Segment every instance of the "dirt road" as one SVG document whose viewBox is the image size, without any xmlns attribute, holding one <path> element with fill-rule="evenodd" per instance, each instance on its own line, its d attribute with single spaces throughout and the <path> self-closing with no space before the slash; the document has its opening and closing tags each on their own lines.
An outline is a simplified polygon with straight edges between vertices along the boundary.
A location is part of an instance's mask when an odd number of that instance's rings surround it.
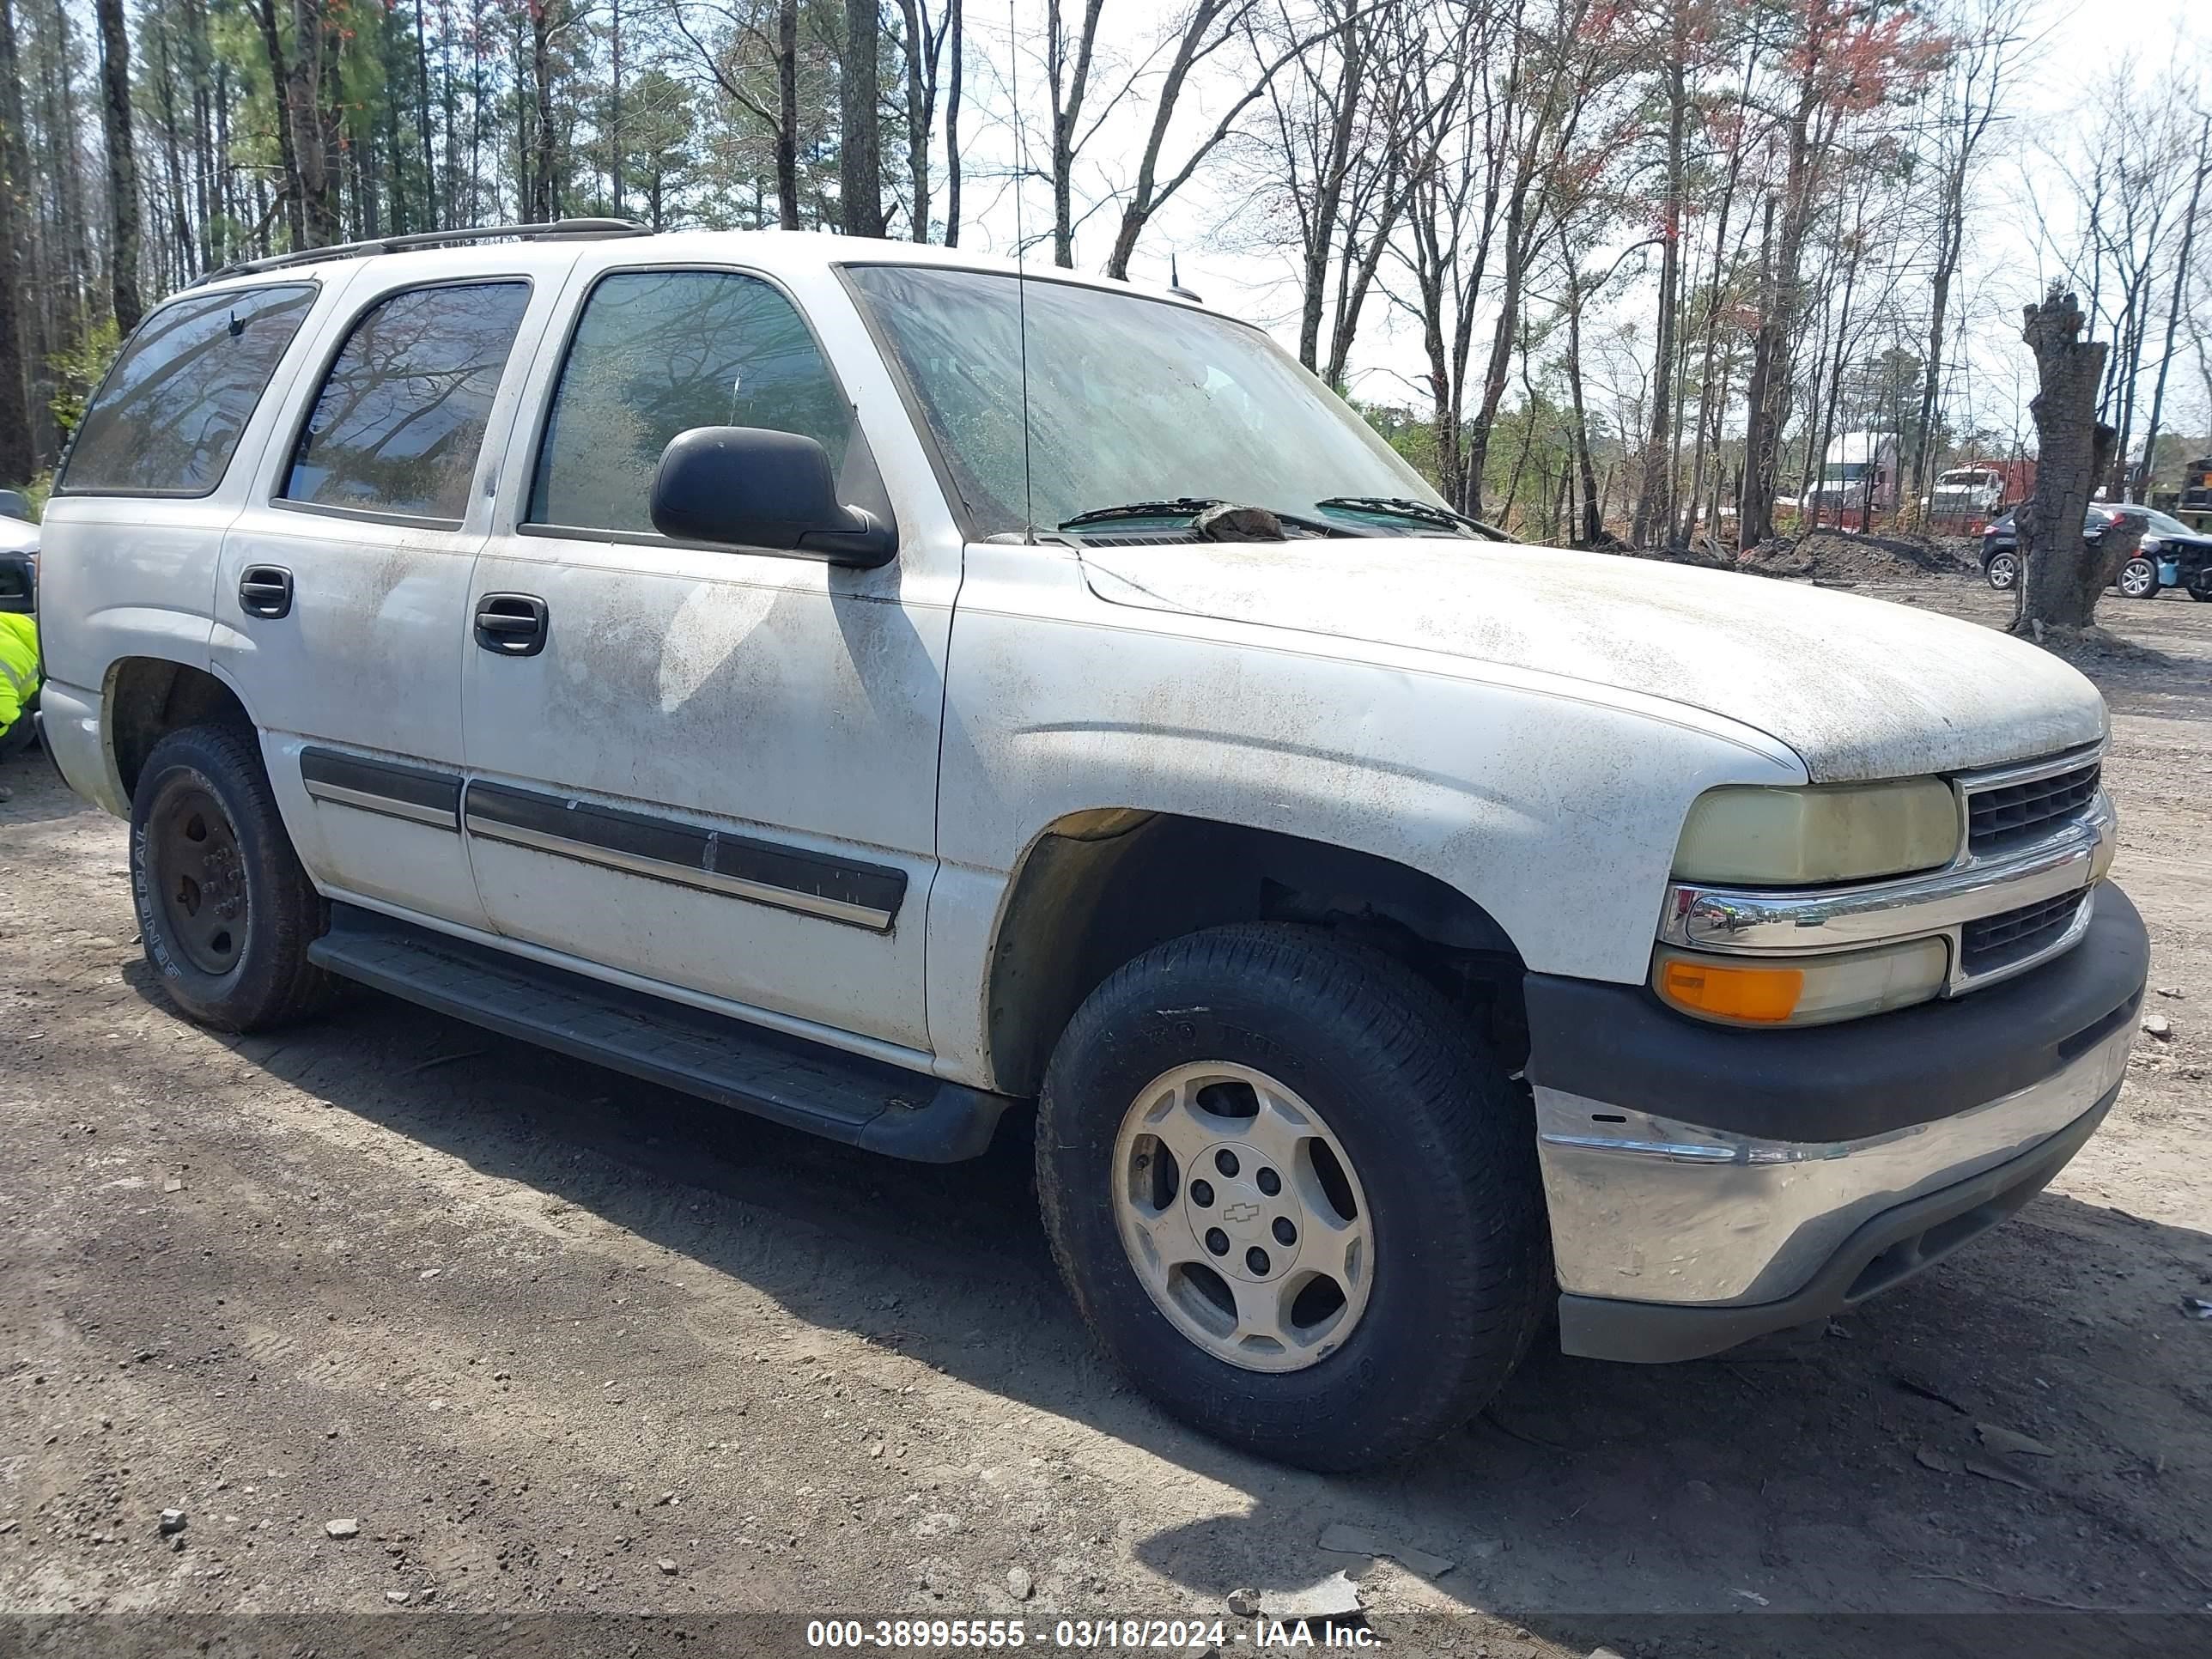
<svg viewBox="0 0 2212 1659">
<path fill-rule="evenodd" d="M 2203 1611 L 2212 1594 L 2212 1322 L 2185 1316 L 2184 1298 L 2212 1296 L 2212 605 L 2152 604 L 2106 600 L 2103 621 L 2163 655 L 2089 662 L 2116 712 L 2110 780 L 2126 826 L 2118 873 L 2152 924 L 2162 1039 L 2144 1036 L 2118 1110 L 2049 1194 L 1949 1264 L 1837 1323 L 1692 1365 L 1646 1370 L 1539 1357 L 1490 1415 L 1413 1467 L 1361 1480 L 1322 1480 L 1232 1455 L 1164 1422 L 1103 1368 L 1061 1295 L 1032 1212 L 1023 1146 L 952 1170 L 908 1167 L 816 1142 L 362 994 L 326 1022 L 269 1038 L 223 1039 L 174 1018 L 143 969 L 125 884 L 123 828 L 65 794 L 35 756 L 0 775 L 0 1612 L 375 1613 L 394 1634 L 448 1610 L 1221 1617 L 1233 1589 L 1297 1588 L 1346 1567 L 1361 1580 L 1375 1630 L 1467 1653 L 1742 1651 L 1769 1613 Z M 1317 1546 L 1332 1522 L 1363 1528 L 1455 1563 L 1434 1577 Z M 1999 605 L 1968 581 L 1926 581 L 1887 595 L 1991 619 Z"/>
</svg>

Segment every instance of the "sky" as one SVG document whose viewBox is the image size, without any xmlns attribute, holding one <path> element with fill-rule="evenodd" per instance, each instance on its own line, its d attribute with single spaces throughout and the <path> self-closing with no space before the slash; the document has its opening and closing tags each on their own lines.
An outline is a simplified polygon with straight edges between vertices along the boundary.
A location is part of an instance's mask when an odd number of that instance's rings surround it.
<svg viewBox="0 0 2212 1659">
<path fill-rule="evenodd" d="M 2049 47 L 2033 60 L 2009 103 L 2011 135 L 1999 141 L 1973 189 L 1973 216 L 1959 291 L 1967 315 L 1968 366 L 1957 392 L 1978 422 L 2027 428 L 2033 363 L 2017 336 L 2019 311 L 2057 271 L 2052 252 L 2075 234 L 2049 151 L 2063 149 L 2090 101 L 2112 96 L 2181 98 L 2199 109 L 2212 93 L 2212 32 L 2204 29 L 2203 0 L 2053 0 L 2035 14 Z M 1233 167 L 1206 169 L 1146 231 L 1131 272 L 1137 280 L 1166 283 L 1171 255 L 1182 283 L 1210 304 L 1265 325 L 1288 348 L 1294 348 L 1297 299 L 1291 251 L 1249 252 L 1261 229 Z M 1015 92 L 1037 138 L 1046 107 L 1042 69 L 1043 0 L 1014 0 L 996 15 L 991 0 L 969 0 L 969 19 L 973 91 L 969 200 L 978 220 L 963 229 L 963 240 L 1011 252 L 1017 240 L 1012 187 L 989 173 L 1011 172 L 1015 140 L 1006 114 Z M 1350 376 L 1355 395 L 1380 402 L 1420 403 L 1411 382 L 1423 369 L 1418 329 L 1388 303 L 1370 305 Z M 1127 65 L 1159 40 L 1180 9 L 1171 0 L 1109 0 L 1100 37 L 1103 55 Z M 1099 134 L 1080 193 L 1096 198 L 1133 173 L 1150 108 L 1135 103 L 1116 112 Z M 2170 373 L 2167 428 L 2212 429 L 2212 413 L 2193 353 L 2184 345 Z M 1115 216 L 1108 209 L 1077 233 L 1077 266 L 1098 270 L 1110 245 Z M 1205 82 L 1176 130 L 1179 137 L 1214 123 L 1229 94 L 1219 79 Z M 1613 319 L 1648 337 L 1653 279 L 1627 283 Z M 1021 192 L 1022 231 L 1032 244 L 1050 230 L 1050 191 L 1040 179 Z M 1600 332 L 1601 319 L 1589 319 L 1586 333 Z"/>
</svg>

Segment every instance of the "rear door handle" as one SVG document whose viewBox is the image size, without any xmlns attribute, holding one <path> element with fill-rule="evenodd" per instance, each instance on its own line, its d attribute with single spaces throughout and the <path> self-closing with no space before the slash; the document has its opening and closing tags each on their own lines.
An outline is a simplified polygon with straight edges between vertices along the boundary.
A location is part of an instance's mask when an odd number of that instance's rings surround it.
<svg viewBox="0 0 2212 1659">
<path fill-rule="evenodd" d="M 548 607 L 542 599 L 528 594 L 495 592 L 484 594 L 478 603 L 475 617 L 475 638 L 480 647 L 502 657 L 526 657 L 539 653 L 547 641 L 550 623 Z"/>
<path fill-rule="evenodd" d="M 268 619 L 282 619 L 289 615 L 294 601 L 294 583 L 291 573 L 284 568 L 270 565 L 249 565 L 241 573 L 239 587 L 239 600 L 242 610 L 250 616 Z"/>
</svg>

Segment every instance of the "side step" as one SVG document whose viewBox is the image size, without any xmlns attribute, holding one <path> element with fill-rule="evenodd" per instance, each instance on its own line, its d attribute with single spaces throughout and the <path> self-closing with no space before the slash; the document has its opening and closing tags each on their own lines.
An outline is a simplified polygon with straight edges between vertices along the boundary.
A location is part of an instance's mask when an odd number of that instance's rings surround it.
<svg viewBox="0 0 2212 1659">
<path fill-rule="evenodd" d="M 1010 1097 L 980 1091 L 461 940 L 347 904 L 336 903 L 330 931 L 309 946 L 309 959 L 328 970 L 448 1015 L 675 1090 L 703 1097 L 837 1141 L 916 1162 L 950 1163 L 981 1156 Z"/>
</svg>

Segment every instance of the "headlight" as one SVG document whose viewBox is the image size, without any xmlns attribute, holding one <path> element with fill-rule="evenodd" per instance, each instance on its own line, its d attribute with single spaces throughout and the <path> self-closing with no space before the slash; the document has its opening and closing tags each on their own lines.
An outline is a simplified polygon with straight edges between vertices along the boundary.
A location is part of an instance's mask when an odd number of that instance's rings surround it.
<svg viewBox="0 0 2212 1659">
<path fill-rule="evenodd" d="M 1948 944 L 1938 937 L 1860 951 L 1792 957 L 1714 957 L 1662 946 L 1655 953 L 1652 985 L 1662 1000 L 1674 1008 L 1704 1019 L 1737 1025 L 1809 1025 L 1857 1018 L 1929 1000 L 1943 988 L 1948 967 Z"/>
<path fill-rule="evenodd" d="M 1863 785 L 1782 787 L 1733 785 L 1708 791 L 1693 803 L 1678 844 L 1673 873 L 1680 879 L 1738 884 L 1790 886 L 1869 878 L 1933 868 L 1949 863 L 1961 843 L 1962 823 L 1957 799 L 1948 783 L 1931 778 Z"/>
</svg>

